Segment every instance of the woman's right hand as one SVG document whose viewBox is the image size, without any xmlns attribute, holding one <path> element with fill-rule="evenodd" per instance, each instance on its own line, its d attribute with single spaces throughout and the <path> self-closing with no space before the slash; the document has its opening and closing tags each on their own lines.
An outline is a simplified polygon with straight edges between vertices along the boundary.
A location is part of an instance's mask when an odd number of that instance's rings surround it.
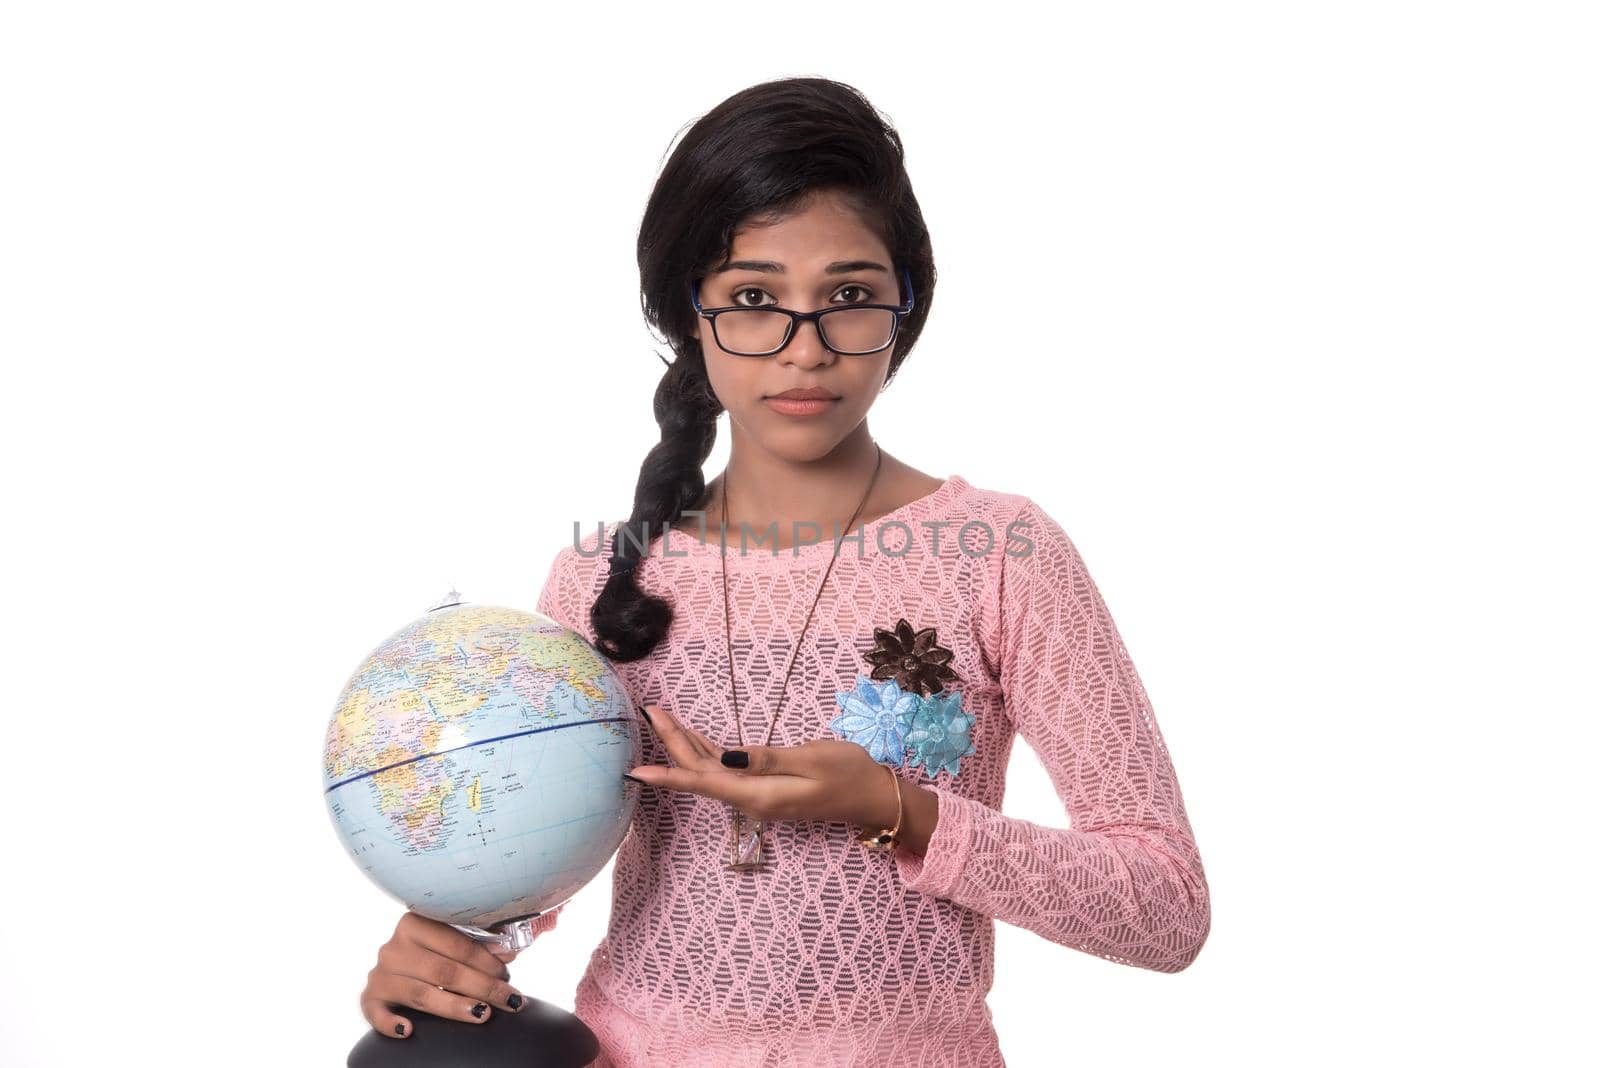
<svg viewBox="0 0 1600 1068">
<path fill-rule="evenodd" d="M 504 963 L 516 957 L 515 951 L 493 951 L 447 924 L 408 911 L 399 919 L 392 938 L 379 949 L 377 964 L 370 972 L 359 1002 L 365 1019 L 381 1034 L 405 1038 L 413 1033 L 412 1020 L 393 1011 L 409 1007 L 437 1016 L 481 1024 L 489 1018 L 495 1006 L 518 1012 L 526 1001 L 508 982 L 509 972 Z"/>
</svg>

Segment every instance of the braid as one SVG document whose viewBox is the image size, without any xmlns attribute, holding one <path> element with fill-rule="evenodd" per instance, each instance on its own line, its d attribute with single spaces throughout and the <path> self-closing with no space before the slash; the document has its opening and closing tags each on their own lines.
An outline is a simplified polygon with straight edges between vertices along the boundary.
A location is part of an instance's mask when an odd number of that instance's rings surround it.
<svg viewBox="0 0 1600 1068">
<path fill-rule="evenodd" d="M 699 343 L 690 341 L 669 365 L 655 391 L 653 410 L 662 435 L 641 464 L 631 517 L 616 529 L 609 560 L 610 575 L 590 611 L 598 649 L 611 660 L 625 662 L 644 658 L 665 634 L 672 620 L 671 603 L 640 590 L 634 574 L 654 534 L 662 532 L 702 499 L 706 487 L 702 468 L 715 442 L 718 417 L 723 410 L 710 385 Z"/>
</svg>

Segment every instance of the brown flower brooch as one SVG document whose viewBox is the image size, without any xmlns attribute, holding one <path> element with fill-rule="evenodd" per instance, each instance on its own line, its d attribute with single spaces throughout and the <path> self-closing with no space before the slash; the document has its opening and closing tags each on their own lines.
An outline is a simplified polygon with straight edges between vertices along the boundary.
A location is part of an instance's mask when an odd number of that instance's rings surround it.
<svg viewBox="0 0 1600 1068">
<path fill-rule="evenodd" d="M 875 648 L 863 654 L 865 660 L 874 666 L 869 678 L 878 681 L 893 679 L 902 691 L 922 695 L 935 693 L 943 689 L 948 681 L 960 682 L 958 675 L 949 665 L 954 655 L 952 650 L 937 644 L 935 627 L 927 627 L 915 632 L 906 619 L 900 618 L 893 631 L 878 627 L 874 629 Z"/>
</svg>

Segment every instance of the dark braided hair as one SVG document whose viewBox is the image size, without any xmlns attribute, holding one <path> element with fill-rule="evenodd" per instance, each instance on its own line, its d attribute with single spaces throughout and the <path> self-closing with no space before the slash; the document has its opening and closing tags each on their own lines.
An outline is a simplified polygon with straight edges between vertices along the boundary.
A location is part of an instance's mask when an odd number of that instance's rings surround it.
<svg viewBox="0 0 1600 1068">
<path fill-rule="evenodd" d="M 712 390 L 695 327 L 690 285 L 729 255 L 735 230 L 750 217 L 776 218 L 798 209 L 813 193 L 828 191 L 840 194 L 883 241 L 897 267 L 907 268 L 916 297 L 914 309 L 902 321 L 888 367 L 886 386 L 914 346 L 931 306 L 936 279 L 929 236 L 905 169 L 903 145 L 893 126 L 854 87 L 825 78 L 805 77 L 766 81 L 733 94 L 695 122 L 669 156 L 650 195 L 638 233 L 637 250 L 644 318 L 676 353 L 656 390 L 652 408 L 662 436 L 641 464 L 631 514 L 612 538 L 609 577 L 589 612 L 599 650 L 614 661 L 632 661 L 648 656 L 673 621 L 671 603 L 641 591 L 634 576 L 652 540 L 702 501 L 706 490 L 702 466 L 712 450 L 722 406 Z"/>
</svg>

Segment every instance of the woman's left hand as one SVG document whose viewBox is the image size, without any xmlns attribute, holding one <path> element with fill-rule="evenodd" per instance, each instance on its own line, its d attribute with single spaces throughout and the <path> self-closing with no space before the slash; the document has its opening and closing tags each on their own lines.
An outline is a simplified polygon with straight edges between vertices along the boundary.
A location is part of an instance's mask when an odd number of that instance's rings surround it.
<svg viewBox="0 0 1600 1068">
<path fill-rule="evenodd" d="M 650 785 L 700 794 L 729 802 L 756 820 L 810 819 L 868 824 L 884 818 L 885 805 L 891 819 L 895 809 L 894 785 L 878 769 L 885 766 L 872 759 L 864 747 L 852 741 L 821 739 L 790 747 L 747 746 L 726 750 L 655 704 L 646 706 L 650 723 L 666 748 L 673 766 L 645 765 L 631 769 L 630 774 Z M 748 753 L 748 768 L 735 768 L 723 764 L 723 753 Z"/>
</svg>

